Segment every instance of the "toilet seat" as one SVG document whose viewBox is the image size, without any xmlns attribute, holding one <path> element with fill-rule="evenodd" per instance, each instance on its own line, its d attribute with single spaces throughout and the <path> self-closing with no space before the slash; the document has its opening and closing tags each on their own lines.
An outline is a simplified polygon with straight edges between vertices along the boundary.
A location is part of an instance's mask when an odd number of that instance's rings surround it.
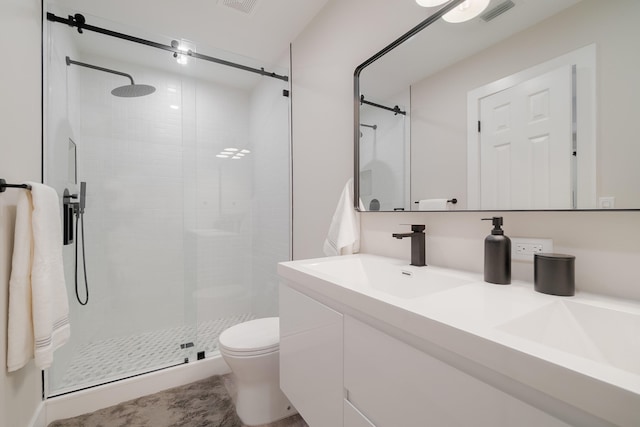
<svg viewBox="0 0 640 427">
<path fill-rule="evenodd" d="M 279 317 L 272 317 L 248 321 L 231 327 L 225 330 L 219 337 L 218 341 L 221 352 L 231 356 L 240 357 L 249 357 L 262 355 L 272 353 L 279 350 Z"/>
</svg>

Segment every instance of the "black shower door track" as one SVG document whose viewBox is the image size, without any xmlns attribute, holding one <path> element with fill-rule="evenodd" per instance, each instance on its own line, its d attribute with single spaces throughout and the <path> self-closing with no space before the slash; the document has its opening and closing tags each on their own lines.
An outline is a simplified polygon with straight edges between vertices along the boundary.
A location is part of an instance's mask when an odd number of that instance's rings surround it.
<svg viewBox="0 0 640 427">
<path fill-rule="evenodd" d="M 267 71 L 263 68 L 255 68 L 191 51 L 185 51 L 181 50 L 176 47 L 155 42 L 126 34 L 103 28 L 87 24 L 83 15 L 78 13 L 72 16 L 70 15 L 66 18 L 58 16 L 48 11 L 46 16 L 48 21 L 56 22 L 66 24 L 72 27 L 76 27 L 79 33 L 81 33 L 86 30 L 125 40 L 144 45 L 171 52 L 175 55 L 186 55 L 195 58 L 204 60 L 258 74 L 264 76 L 279 79 L 285 81 L 289 80 L 289 76 L 281 75 Z"/>
</svg>

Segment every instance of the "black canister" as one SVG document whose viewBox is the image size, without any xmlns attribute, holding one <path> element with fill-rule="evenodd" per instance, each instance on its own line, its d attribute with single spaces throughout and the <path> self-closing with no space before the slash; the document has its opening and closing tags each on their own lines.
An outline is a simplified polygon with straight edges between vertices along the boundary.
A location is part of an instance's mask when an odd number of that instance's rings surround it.
<svg viewBox="0 0 640 427">
<path fill-rule="evenodd" d="M 571 255 L 550 253 L 540 253 L 534 255 L 534 287 L 535 291 L 547 294 L 562 296 L 573 296 L 575 293 L 575 256 Z"/>
</svg>

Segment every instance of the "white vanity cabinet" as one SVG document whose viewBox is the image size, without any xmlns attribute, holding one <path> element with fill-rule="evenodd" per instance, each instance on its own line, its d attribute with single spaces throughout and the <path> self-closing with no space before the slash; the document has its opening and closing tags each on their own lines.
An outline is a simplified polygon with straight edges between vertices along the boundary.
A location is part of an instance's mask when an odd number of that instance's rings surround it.
<svg viewBox="0 0 640 427">
<path fill-rule="evenodd" d="M 343 425 L 343 318 L 342 314 L 287 286 L 280 284 L 280 387 L 310 426 L 327 427 L 338 427 Z"/>
<path fill-rule="evenodd" d="M 634 332 L 640 324 L 640 304 L 583 293 L 568 300 L 534 292 L 530 283 L 514 281 L 510 286 L 496 286 L 483 282 L 481 275 L 436 267 L 420 268 L 406 265 L 406 261 L 366 254 L 284 262 L 277 265 L 281 281 L 281 377 L 283 390 L 311 427 L 522 426 L 640 427 L 640 374 Z"/>
<path fill-rule="evenodd" d="M 344 315 L 344 386 L 348 401 L 361 415 L 348 422 L 346 407 L 344 427 L 356 427 L 370 425 L 379 427 L 426 426 L 528 427 L 565 427 L 569 425 L 423 352 L 352 317 Z"/>
<path fill-rule="evenodd" d="M 340 312 L 286 285 L 280 285 L 280 382 L 283 391 L 311 427 L 366 427 L 441 426 L 534 427 L 565 427 L 569 425 L 483 382 L 412 346 L 349 315 Z"/>
</svg>

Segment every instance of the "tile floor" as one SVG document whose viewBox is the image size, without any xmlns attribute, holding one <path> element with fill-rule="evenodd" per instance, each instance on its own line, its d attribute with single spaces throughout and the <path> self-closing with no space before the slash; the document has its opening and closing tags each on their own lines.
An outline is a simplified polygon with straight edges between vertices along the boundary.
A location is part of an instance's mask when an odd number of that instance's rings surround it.
<svg viewBox="0 0 640 427">
<path fill-rule="evenodd" d="M 194 347 L 197 351 L 204 350 L 206 355 L 217 351 L 218 337 L 228 327 L 254 318 L 253 314 L 247 313 L 230 317 L 203 322 L 197 325 L 197 334 L 194 326 L 184 326 L 123 337 L 118 337 L 89 343 L 77 349 L 60 383 L 51 385 L 50 396 L 95 385 L 182 363 L 185 357 L 195 357 Z M 180 344 L 193 341 L 195 346 L 186 350 L 180 348 Z"/>
</svg>

